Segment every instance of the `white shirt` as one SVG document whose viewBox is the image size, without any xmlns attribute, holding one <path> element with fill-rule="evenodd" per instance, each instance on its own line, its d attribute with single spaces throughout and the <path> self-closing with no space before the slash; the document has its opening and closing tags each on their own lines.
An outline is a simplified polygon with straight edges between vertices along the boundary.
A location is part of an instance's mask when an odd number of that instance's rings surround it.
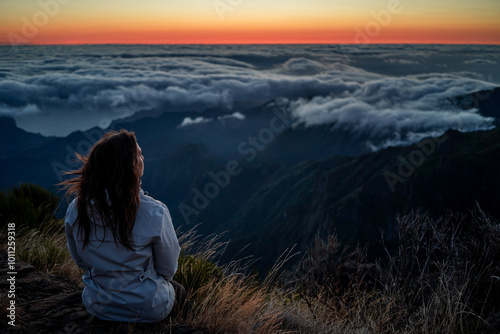
<svg viewBox="0 0 500 334">
<path fill-rule="evenodd" d="M 168 209 L 163 203 L 145 195 L 141 188 L 140 197 L 140 203 L 132 233 L 134 251 L 127 250 L 120 243 L 116 245 L 111 231 L 107 229 L 105 235 L 101 220 L 96 221 L 97 227 L 95 232 L 92 228 L 89 238 L 90 242 L 85 249 L 82 249 L 84 237 L 78 234 L 78 227 L 75 223 L 78 214 L 76 204 L 76 199 L 71 202 L 66 213 L 65 226 L 68 247 L 72 257 L 78 266 L 87 271 L 82 277 L 85 286 L 82 296 L 83 302 L 88 312 L 104 320 L 134 322 L 155 322 L 164 319 L 172 310 L 175 298 L 175 291 L 170 283 L 177 269 L 177 264 L 180 248 Z"/>
</svg>

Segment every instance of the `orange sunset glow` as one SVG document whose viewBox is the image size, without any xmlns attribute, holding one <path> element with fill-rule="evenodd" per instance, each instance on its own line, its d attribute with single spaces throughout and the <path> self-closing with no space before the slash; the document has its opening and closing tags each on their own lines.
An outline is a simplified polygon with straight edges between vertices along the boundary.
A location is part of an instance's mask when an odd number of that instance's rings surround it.
<svg viewBox="0 0 500 334">
<path fill-rule="evenodd" d="M 471 1 L 421 1 L 417 3 L 403 0 L 375 1 L 357 1 L 351 5 L 336 1 L 264 1 L 256 0 L 226 1 L 218 0 L 201 2 L 187 1 L 110 1 L 48 0 L 28 3 L 11 0 L 5 0 L 0 6 L 0 43 L 5 44 L 243 44 L 266 43 L 439 43 L 466 44 L 500 44 L 500 2 L 487 0 Z"/>
</svg>

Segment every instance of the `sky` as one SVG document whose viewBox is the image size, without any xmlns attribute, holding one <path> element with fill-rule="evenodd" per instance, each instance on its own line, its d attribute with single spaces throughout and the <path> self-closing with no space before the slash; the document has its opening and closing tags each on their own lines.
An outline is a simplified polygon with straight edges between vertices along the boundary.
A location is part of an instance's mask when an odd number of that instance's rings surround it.
<svg viewBox="0 0 500 334">
<path fill-rule="evenodd" d="M 96 0 L 0 0 L 0 44 L 238 44 L 295 43 L 299 44 L 332 43 L 413 43 L 464 44 L 500 44 L 500 1 L 495 0 L 316 0 Z"/>
</svg>

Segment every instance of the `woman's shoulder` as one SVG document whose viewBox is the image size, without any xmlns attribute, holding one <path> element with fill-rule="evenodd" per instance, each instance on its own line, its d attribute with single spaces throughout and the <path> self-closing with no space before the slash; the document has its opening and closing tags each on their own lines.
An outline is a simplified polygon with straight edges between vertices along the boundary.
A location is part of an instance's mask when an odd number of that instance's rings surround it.
<svg viewBox="0 0 500 334">
<path fill-rule="evenodd" d="M 162 217 L 165 215 L 169 215 L 169 211 L 166 205 L 160 201 L 153 198 L 142 191 L 141 190 L 140 196 L 140 200 L 139 211 L 141 214 L 145 214 L 149 216 Z"/>
<path fill-rule="evenodd" d="M 137 213 L 136 219 L 136 223 L 134 229 L 135 232 L 141 234 L 159 234 L 166 219 L 170 219 L 170 214 L 166 205 L 141 191 L 140 198 L 140 204 Z"/>
<path fill-rule="evenodd" d="M 72 200 L 68 206 L 65 217 L 65 223 L 69 224 L 73 224 L 76 220 L 78 216 L 77 203 L 77 198 L 76 198 Z"/>
<path fill-rule="evenodd" d="M 140 197 L 140 201 L 141 205 L 144 204 L 145 206 L 154 207 L 161 207 L 166 209 L 167 208 L 165 204 L 158 200 L 157 200 L 150 196 L 149 195 L 146 191 L 145 193 L 141 188 Z"/>
</svg>

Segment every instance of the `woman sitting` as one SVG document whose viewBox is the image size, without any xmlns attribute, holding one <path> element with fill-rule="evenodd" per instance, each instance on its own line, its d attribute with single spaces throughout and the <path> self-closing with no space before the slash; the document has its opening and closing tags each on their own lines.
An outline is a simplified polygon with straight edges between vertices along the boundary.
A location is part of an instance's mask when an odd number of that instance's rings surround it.
<svg viewBox="0 0 500 334">
<path fill-rule="evenodd" d="M 186 295 L 185 288 L 172 280 L 177 268 L 177 263 L 180 249 L 168 208 L 162 203 L 144 194 L 141 185 L 140 179 L 144 171 L 144 157 L 133 132 L 122 130 L 105 134 L 93 147 L 87 157 L 78 156 L 84 163 L 82 168 L 69 173 L 78 177 L 62 182 L 68 190 L 68 195 L 76 196 L 67 209 L 65 224 L 68 248 L 76 264 L 87 272 L 82 276 L 84 285 L 82 298 L 87 311 L 101 320 L 128 322 L 157 322 L 167 317 L 172 311 L 176 303 L 176 309 L 181 307 Z"/>
</svg>

